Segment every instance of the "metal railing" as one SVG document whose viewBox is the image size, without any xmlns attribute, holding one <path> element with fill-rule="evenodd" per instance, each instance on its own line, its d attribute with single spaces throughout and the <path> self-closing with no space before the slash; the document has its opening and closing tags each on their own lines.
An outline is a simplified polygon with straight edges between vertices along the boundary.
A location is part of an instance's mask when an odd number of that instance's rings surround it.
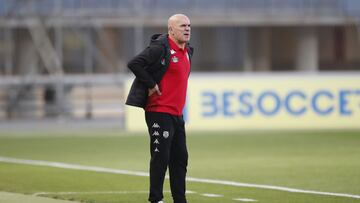
<svg viewBox="0 0 360 203">
<path fill-rule="evenodd" d="M 123 93 L 128 76 L 124 75 L 104 74 L 92 75 L 67 75 L 62 78 L 62 82 L 66 90 L 62 97 L 62 103 L 60 106 L 56 100 L 56 78 L 49 76 L 36 76 L 24 78 L 20 76 L 12 76 L 0 77 L 0 121 L 23 119 L 32 119 L 39 120 L 47 118 L 88 119 L 112 119 L 120 121 L 124 119 L 124 100 Z"/>
</svg>

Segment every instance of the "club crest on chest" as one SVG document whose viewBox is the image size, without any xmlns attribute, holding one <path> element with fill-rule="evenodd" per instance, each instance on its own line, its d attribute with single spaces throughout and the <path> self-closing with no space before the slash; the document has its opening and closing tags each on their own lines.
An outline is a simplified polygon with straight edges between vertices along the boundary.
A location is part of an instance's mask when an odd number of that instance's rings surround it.
<svg viewBox="0 0 360 203">
<path fill-rule="evenodd" d="M 177 63 L 179 61 L 177 57 L 175 56 L 173 57 L 172 58 L 172 62 Z"/>
</svg>

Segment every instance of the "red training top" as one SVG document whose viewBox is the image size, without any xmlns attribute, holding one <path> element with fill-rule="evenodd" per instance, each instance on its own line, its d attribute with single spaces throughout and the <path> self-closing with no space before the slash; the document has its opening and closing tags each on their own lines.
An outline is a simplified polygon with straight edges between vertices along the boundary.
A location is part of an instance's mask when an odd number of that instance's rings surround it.
<svg viewBox="0 0 360 203">
<path fill-rule="evenodd" d="M 169 38 L 168 37 L 168 41 L 170 46 L 170 61 L 169 66 L 162 79 L 160 82 L 159 87 L 162 95 L 158 95 L 156 92 L 149 97 L 144 111 L 151 112 L 158 112 L 167 113 L 178 116 L 182 115 L 183 108 L 185 104 L 188 79 L 190 69 L 190 65 L 188 53 L 186 48 L 182 49 L 177 46 L 174 41 Z"/>
</svg>

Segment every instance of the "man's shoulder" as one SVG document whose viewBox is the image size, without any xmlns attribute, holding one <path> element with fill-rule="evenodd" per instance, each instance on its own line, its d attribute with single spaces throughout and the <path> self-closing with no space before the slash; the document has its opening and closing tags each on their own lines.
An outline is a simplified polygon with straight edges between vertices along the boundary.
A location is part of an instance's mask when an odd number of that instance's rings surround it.
<svg viewBox="0 0 360 203">
<path fill-rule="evenodd" d="M 152 44 L 148 46 L 148 49 L 150 49 L 150 56 L 153 57 L 158 58 L 165 57 L 166 53 L 167 53 L 167 49 L 166 46 L 165 46 L 161 44 Z"/>
<path fill-rule="evenodd" d="M 192 56 L 194 51 L 194 49 L 191 45 L 190 47 L 190 44 L 187 44 L 187 49 L 190 56 Z"/>
<path fill-rule="evenodd" d="M 168 42 L 168 34 L 155 34 L 151 36 L 150 44 L 151 43 L 156 43 L 167 44 Z"/>
<path fill-rule="evenodd" d="M 168 34 L 156 34 L 151 37 L 151 41 L 149 45 L 149 47 L 154 54 L 155 52 L 157 56 L 170 57 L 166 55 L 170 55 L 170 46 L 168 40 Z"/>
<path fill-rule="evenodd" d="M 154 34 L 151 38 L 151 40 L 149 44 L 149 47 L 155 51 L 162 51 L 169 46 L 168 43 L 167 38 L 167 34 Z"/>
<path fill-rule="evenodd" d="M 164 45 L 155 43 L 154 44 L 150 44 L 148 47 L 151 49 L 153 50 L 151 51 L 163 51 L 165 47 Z"/>
</svg>

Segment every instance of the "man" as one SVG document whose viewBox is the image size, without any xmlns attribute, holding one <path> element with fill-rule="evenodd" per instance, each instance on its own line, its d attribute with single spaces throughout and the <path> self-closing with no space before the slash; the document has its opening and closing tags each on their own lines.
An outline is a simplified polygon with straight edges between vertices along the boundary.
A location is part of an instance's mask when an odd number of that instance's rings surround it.
<svg viewBox="0 0 360 203">
<path fill-rule="evenodd" d="M 153 203 L 163 203 L 163 184 L 167 168 L 169 168 L 170 184 L 172 196 L 175 203 L 187 203 L 185 195 L 186 187 L 185 179 L 187 170 L 188 154 L 186 144 L 185 125 L 182 113 L 186 98 L 188 78 L 190 71 L 190 60 L 194 49 L 188 45 L 190 38 L 190 21 L 188 17 L 182 14 L 175 14 L 168 19 L 168 34 L 158 34 L 153 36 L 150 45 L 138 55 L 133 58 L 128 64 L 129 69 L 134 73 L 136 77 L 131 88 L 126 104 L 144 108 L 145 110 L 145 117 L 150 137 L 150 152 L 151 156 L 150 167 L 150 188 L 149 201 Z"/>
</svg>

